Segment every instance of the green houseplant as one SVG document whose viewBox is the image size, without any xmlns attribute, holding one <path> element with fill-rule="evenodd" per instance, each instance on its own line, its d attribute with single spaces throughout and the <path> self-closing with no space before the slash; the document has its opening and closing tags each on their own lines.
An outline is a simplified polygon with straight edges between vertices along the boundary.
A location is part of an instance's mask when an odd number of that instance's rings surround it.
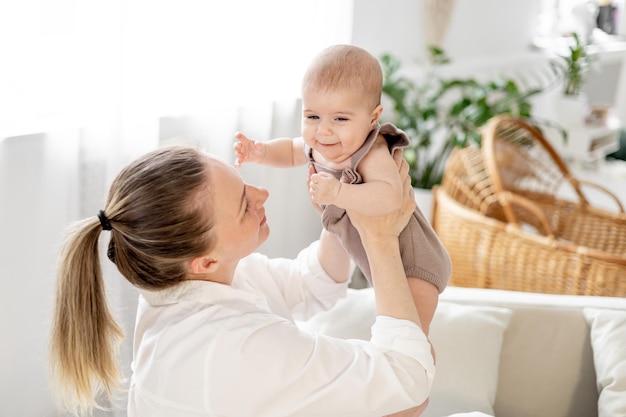
<svg viewBox="0 0 626 417">
<path fill-rule="evenodd" d="M 512 79 L 500 78 L 485 82 L 472 78 L 442 78 L 437 69 L 450 62 L 443 50 L 435 47 L 429 47 L 430 61 L 420 83 L 400 73 L 400 60 L 388 53 L 381 55 L 380 60 L 384 74 L 383 92 L 384 98 L 391 101 L 393 120 L 397 127 L 405 131 L 412 141 L 404 153 L 405 158 L 409 164 L 413 187 L 428 189 L 441 183 L 446 161 L 454 147 L 463 147 L 473 144 L 479 146 L 481 141 L 480 128 L 493 116 L 499 114 L 507 114 L 530 119 L 532 107 L 530 98 L 544 89 L 540 88 L 523 89 Z"/>
<path fill-rule="evenodd" d="M 572 32 L 571 41 L 565 53 L 562 52 L 549 62 L 562 87 L 561 93 L 554 96 L 555 120 L 569 132 L 568 140 L 559 151 L 567 158 L 577 159 L 584 158 L 590 148 L 589 137 L 584 131 L 585 120 L 589 112 L 587 96 L 581 91 L 595 60 L 595 56 L 588 53 L 588 45 L 581 42 L 580 36 Z"/>
<path fill-rule="evenodd" d="M 561 75 L 563 79 L 563 94 L 567 96 L 575 96 L 580 95 L 582 86 L 584 85 L 588 73 L 594 61 L 594 57 L 587 52 L 587 45 L 583 44 L 577 34 L 573 32 L 572 37 L 574 41 L 573 45 L 568 46 L 568 54 L 558 56 L 555 60 L 551 61 L 551 65 L 556 73 Z"/>
</svg>

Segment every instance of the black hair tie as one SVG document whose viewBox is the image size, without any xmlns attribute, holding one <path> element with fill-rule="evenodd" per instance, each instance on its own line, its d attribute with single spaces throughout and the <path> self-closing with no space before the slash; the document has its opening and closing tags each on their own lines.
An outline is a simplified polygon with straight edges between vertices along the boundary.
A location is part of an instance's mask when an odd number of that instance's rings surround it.
<svg viewBox="0 0 626 417">
<path fill-rule="evenodd" d="M 102 230 L 107 231 L 113 230 L 111 224 L 109 220 L 105 215 L 103 210 L 100 210 L 97 216 L 99 218 L 102 228 Z"/>
<path fill-rule="evenodd" d="M 115 246 L 113 241 L 112 239 L 109 243 L 107 251 L 107 256 L 110 261 L 114 263 L 115 263 Z"/>
</svg>

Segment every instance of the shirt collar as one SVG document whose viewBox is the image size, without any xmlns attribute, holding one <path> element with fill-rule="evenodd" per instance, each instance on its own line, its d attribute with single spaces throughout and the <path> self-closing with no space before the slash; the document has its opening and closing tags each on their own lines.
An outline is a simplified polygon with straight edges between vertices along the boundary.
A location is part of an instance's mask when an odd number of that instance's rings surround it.
<svg viewBox="0 0 626 417">
<path fill-rule="evenodd" d="M 200 302 L 208 304 L 219 304 L 231 300 L 236 300 L 248 302 L 262 308 L 267 309 L 267 302 L 264 296 L 260 293 L 255 291 L 251 286 L 245 285 L 239 286 L 235 280 L 232 285 L 223 284 L 209 281 L 195 280 L 188 280 L 180 283 L 171 288 L 153 291 L 140 288 L 140 292 L 149 304 L 153 306 L 161 306 L 185 301 Z"/>
</svg>

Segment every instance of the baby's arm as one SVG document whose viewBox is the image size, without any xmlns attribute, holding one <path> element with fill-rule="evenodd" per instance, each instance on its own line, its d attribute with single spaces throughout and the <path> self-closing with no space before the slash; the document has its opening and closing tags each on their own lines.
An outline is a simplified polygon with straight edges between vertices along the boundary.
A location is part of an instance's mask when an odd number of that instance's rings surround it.
<svg viewBox="0 0 626 417">
<path fill-rule="evenodd" d="M 263 142 L 254 140 L 238 131 L 235 136 L 237 140 L 234 145 L 234 149 L 237 157 L 235 163 L 236 167 L 240 167 L 243 162 L 252 162 L 275 167 L 291 167 L 305 165 L 307 161 L 304 152 L 304 142 L 301 137 L 293 138 L 278 138 Z"/>
<path fill-rule="evenodd" d="M 318 204 L 332 204 L 344 209 L 357 211 L 363 214 L 374 216 L 386 214 L 398 208 L 402 202 L 402 183 L 396 165 L 384 141 L 378 141 L 367 155 L 360 161 L 359 172 L 363 178 L 363 184 L 351 184 L 339 182 L 332 175 L 325 173 L 319 173 L 311 176 L 310 192 L 312 201 Z"/>
</svg>

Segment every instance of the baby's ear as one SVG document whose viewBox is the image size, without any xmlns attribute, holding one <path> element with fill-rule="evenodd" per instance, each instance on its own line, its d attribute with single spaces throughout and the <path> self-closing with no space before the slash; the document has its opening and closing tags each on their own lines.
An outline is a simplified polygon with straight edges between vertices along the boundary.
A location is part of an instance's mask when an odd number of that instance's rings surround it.
<svg viewBox="0 0 626 417">
<path fill-rule="evenodd" d="M 371 117 L 371 123 L 373 128 L 374 124 L 378 122 L 381 115 L 383 111 L 383 109 L 382 105 L 379 104 L 373 111 Z"/>
</svg>

